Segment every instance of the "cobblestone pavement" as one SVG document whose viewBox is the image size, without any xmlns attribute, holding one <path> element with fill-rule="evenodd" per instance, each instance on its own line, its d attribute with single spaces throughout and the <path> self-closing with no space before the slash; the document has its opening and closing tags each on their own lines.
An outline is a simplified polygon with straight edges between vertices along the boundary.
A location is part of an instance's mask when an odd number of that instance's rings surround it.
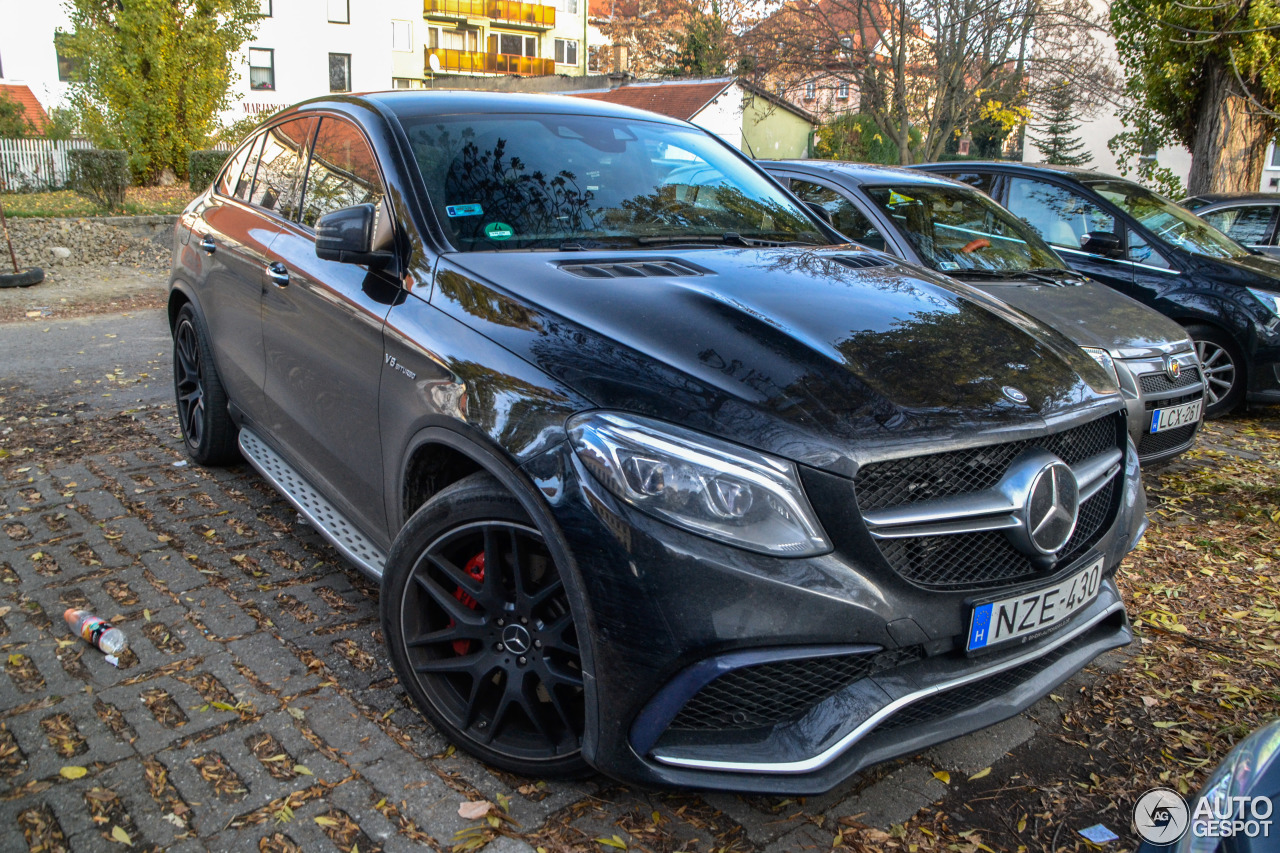
<svg viewBox="0 0 1280 853">
<path fill-rule="evenodd" d="M 934 770 L 973 773 L 1035 735 L 1037 716 L 1058 714 L 1050 701 L 1013 720 L 912 759 L 880 765 L 826 796 L 804 800 L 636 790 L 598 777 L 578 782 L 544 782 L 495 772 L 455 750 L 411 707 L 385 662 L 377 615 L 377 588 L 352 569 L 246 465 L 210 471 L 186 463 L 167 403 L 120 411 L 121 400 L 148 397 L 123 389 L 110 399 L 81 393 L 40 397 L 9 376 L 0 399 L 0 610 L 0 846 L 4 850 L 343 850 L 447 849 L 468 844 L 501 853 L 542 848 L 684 850 L 829 849 L 833 823 L 844 817 L 885 829 L 949 793 Z M 131 640 L 118 668 L 68 632 L 61 615 L 67 607 L 85 607 L 116 622 Z M 494 803 L 491 819 L 465 820 L 457 810 L 468 799 Z"/>
</svg>

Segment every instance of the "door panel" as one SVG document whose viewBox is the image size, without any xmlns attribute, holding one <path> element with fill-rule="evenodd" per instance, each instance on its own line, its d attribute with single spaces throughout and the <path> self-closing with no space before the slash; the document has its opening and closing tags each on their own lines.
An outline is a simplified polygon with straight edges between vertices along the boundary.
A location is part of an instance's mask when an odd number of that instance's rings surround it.
<svg viewBox="0 0 1280 853">
<path fill-rule="evenodd" d="M 1123 292 L 1130 292 L 1133 280 L 1133 263 L 1126 258 L 1108 258 L 1082 251 L 1080 247 L 1084 236 L 1091 232 L 1106 232 L 1123 236 L 1116 218 L 1091 200 L 1063 186 L 1030 178 L 1010 177 L 1005 188 L 1007 208 L 1025 221 L 1059 252 L 1072 268 Z"/>
<path fill-rule="evenodd" d="M 218 189 L 226 195 L 214 194 L 193 226 L 190 248 L 202 263 L 201 307 L 209 330 L 219 374 L 231 400 L 251 418 L 261 412 L 264 373 L 260 326 L 261 297 L 264 284 L 263 272 L 268 250 L 279 230 L 277 223 L 244 203 L 253 181 L 261 145 L 261 138 L 237 154 Z M 238 174 L 230 176 L 238 164 Z"/>
<path fill-rule="evenodd" d="M 384 363 L 383 322 L 401 291 L 394 277 L 356 265 L 318 259 L 311 230 L 299 224 L 283 228 L 271 251 L 282 267 L 270 272 L 262 303 L 269 428 L 279 444 L 352 521 L 381 542 L 387 533 L 382 482 L 383 466 L 378 415 L 379 385 Z M 308 223 L 338 207 L 364 202 L 381 203 L 383 193 L 372 152 L 354 126 L 326 117 L 322 122 L 311 157 L 301 215 Z"/>
</svg>

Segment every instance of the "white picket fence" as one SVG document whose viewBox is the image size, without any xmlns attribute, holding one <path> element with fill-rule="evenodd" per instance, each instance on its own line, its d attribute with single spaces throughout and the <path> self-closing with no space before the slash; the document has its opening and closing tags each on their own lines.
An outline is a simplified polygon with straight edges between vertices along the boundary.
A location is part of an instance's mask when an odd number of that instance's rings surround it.
<svg viewBox="0 0 1280 853">
<path fill-rule="evenodd" d="M 69 179 L 68 151 L 93 147 L 88 141 L 79 139 L 60 141 L 35 138 L 31 139 L 0 139 L 0 191 L 40 191 L 63 188 Z"/>
</svg>

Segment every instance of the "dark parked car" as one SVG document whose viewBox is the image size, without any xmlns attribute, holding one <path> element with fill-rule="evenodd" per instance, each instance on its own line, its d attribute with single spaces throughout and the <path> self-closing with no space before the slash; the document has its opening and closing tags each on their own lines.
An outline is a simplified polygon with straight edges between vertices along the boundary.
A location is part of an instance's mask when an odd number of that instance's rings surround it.
<svg viewBox="0 0 1280 853">
<path fill-rule="evenodd" d="M 972 187 L 944 177 L 901 168 L 817 160 L 813 161 L 760 161 L 760 165 L 789 187 L 797 197 L 826 211 L 836 228 L 858 242 L 966 282 L 1060 330 L 1116 376 L 1128 409 L 1130 430 L 1143 464 L 1169 459 L 1192 446 L 1201 422 L 1204 387 L 1190 339 L 1179 325 L 1131 299 L 1074 273 L 1027 224 Z"/>
<path fill-rule="evenodd" d="M 1078 271 L 1152 307 L 1182 324 L 1194 340 L 1207 382 L 1207 417 L 1223 414 L 1245 400 L 1280 403 L 1280 261 L 1254 254 L 1183 208 L 1133 182 L 1084 169 L 1010 163 L 954 162 L 922 165 L 916 168 L 951 176 L 979 188 L 1028 223 Z"/>
<path fill-rule="evenodd" d="M 1280 256 L 1280 248 L 1277 244 L 1277 212 L 1280 208 L 1280 193 L 1211 193 L 1184 199 L 1179 203 L 1245 247 L 1273 256 Z"/>
<path fill-rule="evenodd" d="M 1132 638 L 1113 574 L 1146 525 L 1138 462 L 1113 379 L 1067 338 L 973 289 L 848 244 L 735 150 L 690 124 L 584 99 L 474 93 L 400 92 L 318 99 L 280 113 L 247 140 L 177 225 L 170 303 L 178 409 L 188 452 L 200 463 L 233 462 L 238 450 L 358 567 L 381 582 L 382 630 L 399 682 L 440 731 L 493 766 L 543 777 L 597 768 L 624 780 L 758 791 L 823 791 L 863 766 L 971 731 L 1018 712 L 1099 654 Z"/>
</svg>

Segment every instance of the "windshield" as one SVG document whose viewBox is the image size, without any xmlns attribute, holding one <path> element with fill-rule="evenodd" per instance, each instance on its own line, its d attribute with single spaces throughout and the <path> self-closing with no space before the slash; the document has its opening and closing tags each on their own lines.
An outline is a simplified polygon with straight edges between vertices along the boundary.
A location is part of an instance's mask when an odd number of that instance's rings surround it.
<svg viewBox="0 0 1280 853">
<path fill-rule="evenodd" d="M 401 117 L 426 190 L 452 244 L 464 251 L 547 248 L 629 248 L 681 242 L 733 243 L 829 243 L 803 209 L 714 138 L 699 130 L 662 123 L 576 115 L 500 115 Z"/>
<path fill-rule="evenodd" d="M 1090 182 L 1090 187 L 1106 200 L 1126 211 L 1157 237 L 1169 244 L 1193 253 L 1215 258 L 1236 258 L 1249 255 L 1248 251 L 1230 238 L 1190 212 L 1139 185 L 1118 181 Z"/>
<path fill-rule="evenodd" d="M 865 194 L 889 216 L 907 238 L 928 267 L 944 272 L 983 271 L 1020 271 L 1049 268 L 1066 268 L 1064 264 L 1030 227 L 980 192 L 963 187 L 910 185 L 903 186 L 864 187 Z"/>
</svg>

